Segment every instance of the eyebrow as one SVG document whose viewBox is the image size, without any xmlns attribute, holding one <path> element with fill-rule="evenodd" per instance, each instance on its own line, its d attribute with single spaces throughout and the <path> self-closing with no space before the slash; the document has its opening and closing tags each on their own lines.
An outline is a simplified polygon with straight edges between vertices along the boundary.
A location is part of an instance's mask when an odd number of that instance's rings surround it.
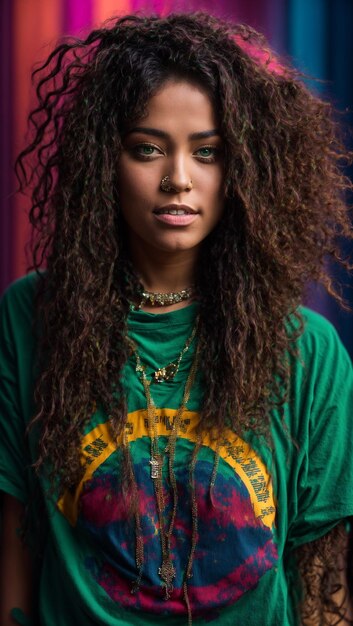
<svg viewBox="0 0 353 626">
<path fill-rule="evenodd" d="M 126 135 L 133 133 L 140 132 L 145 134 L 162 138 L 169 139 L 170 135 L 166 132 L 158 129 L 146 127 L 134 127 L 127 132 Z M 209 130 L 193 133 L 188 136 L 189 140 L 196 140 L 203 139 L 215 136 L 220 136 L 220 132 L 216 129 Z"/>
</svg>

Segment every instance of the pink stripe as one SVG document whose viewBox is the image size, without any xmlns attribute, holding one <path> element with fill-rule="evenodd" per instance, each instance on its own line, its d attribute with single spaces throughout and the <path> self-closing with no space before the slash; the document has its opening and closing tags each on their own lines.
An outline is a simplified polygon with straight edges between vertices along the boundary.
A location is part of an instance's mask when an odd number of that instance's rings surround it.
<svg viewBox="0 0 353 626">
<path fill-rule="evenodd" d="M 93 13 L 92 0 L 65 0 L 64 6 L 63 25 L 64 34 L 79 34 L 81 30 L 90 28 L 92 23 L 92 17 Z"/>
</svg>

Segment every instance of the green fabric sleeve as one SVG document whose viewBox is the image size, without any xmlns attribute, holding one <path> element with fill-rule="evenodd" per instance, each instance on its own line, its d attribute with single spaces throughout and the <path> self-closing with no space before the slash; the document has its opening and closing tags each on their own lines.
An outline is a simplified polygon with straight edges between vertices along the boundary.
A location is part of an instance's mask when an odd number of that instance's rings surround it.
<svg viewBox="0 0 353 626">
<path fill-rule="evenodd" d="M 14 285 L 4 295 L 0 304 L 0 489 L 25 503 L 27 499 L 26 478 L 26 468 L 28 456 L 26 452 L 25 435 L 25 425 L 22 412 L 19 388 L 20 384 L 20 375 L 22 364 L 22 353 L 18 349 L 16 343 L 16 315 L 14 315 Z"/>
<path fill-rule="evenodd" d="M 307 418 L 302 421 L 299 455 L 301 459 L 298 475 L 298 492 L 297 515 L 290 525 L 289 544 L 295 547 L 314 540 L 325 534 L 341 520 L 353 515 L 353 457 L 352 450 L 353 428 L 353 367 L 349 356 L 332 325 L 328 321 L 314 313 L 309 312 L 308 328 L 302 348 L 302 353 L 305 363 L 304 383 L 301 390 L 307 410 Z"/>
<path fill-rule="evenodd" d="M 35 626 L 33 621 L 30 617 L 26 616 L 24 612 L 20 609 L 19 608 L 15 608 L 11 610 L 11 616 L 16 623 L 20 626 Z"/>
</svg>

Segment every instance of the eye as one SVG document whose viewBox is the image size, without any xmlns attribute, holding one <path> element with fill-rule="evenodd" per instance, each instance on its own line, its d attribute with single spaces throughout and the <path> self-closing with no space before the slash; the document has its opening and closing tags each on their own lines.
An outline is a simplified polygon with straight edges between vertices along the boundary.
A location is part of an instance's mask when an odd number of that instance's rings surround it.
<svg viewBox="0 0 353 626">
<path fill-rule="evenodd" d="M 158 155 L 163 154 L 162 153 L 161 149 L 154 145 L 152 144 L 145 143 L 141 144 L 137 144 L 137 145 L 133 147 L 132 151 L 138 158 L 147 159 L 147 161 L 149 157 L 154 157 Z"/>
<path fill-rule="evenodd" d="M 220 148 L 219 148 L 215 146 L 204 146 L 200 148 L 195 152 L 195 153 L 198 158 L 202 161 L 209 162 L 214 162 L 219 157 L 220 153 Z"/>
</svg>

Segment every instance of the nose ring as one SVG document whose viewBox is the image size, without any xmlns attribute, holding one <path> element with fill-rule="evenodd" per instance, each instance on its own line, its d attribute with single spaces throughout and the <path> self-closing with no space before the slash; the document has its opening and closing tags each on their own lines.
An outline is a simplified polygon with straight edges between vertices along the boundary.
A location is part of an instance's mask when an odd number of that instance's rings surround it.
<svg viewBox="0 0 353 626">
<path fill-rule="evenodd" d="M 173 190 L 173 189 L 176 191 L 175 187 L 173 187 L 170 181 L 170 177 L 167 175 L 161 179 L 160 186 L 160 190 L 164 192 L 169 192 Z M 188 184 L 185 188 L 185 190 L 191 190 L 193 186 L 192 181 L 191 179 Z"/>
<path fill-rule="evenodd" d="M 172 186 L 170 184 L 170 179 L 168 175 L 165 175 L 161 180 L 160 186 L 160 190 L 165 192 L 169 192 L 172 190 Z"/>
</svg>

